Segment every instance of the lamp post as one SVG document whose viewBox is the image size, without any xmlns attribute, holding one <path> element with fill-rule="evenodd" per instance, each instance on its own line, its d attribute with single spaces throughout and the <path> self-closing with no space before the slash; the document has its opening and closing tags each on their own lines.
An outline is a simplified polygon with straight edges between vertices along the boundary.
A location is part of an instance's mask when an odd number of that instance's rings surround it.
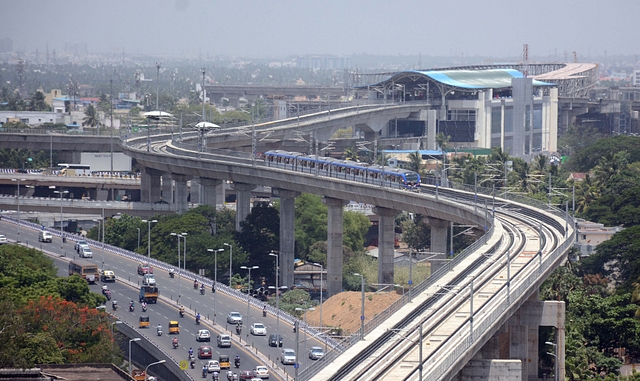
<svg viewBox="0 0 640 381">
<path fill-rule="evenodd" d="M 20 221 L 21 223 L 20 214 L 20 183 L 21 181 L 25 181 L 27 179 L 23 179 L 17 178 L 19 179 L 11 179 L 11 181 L 17 181 L 17 191 L 16 195 L 17 205 L 17 217 L 18 221 L 17 230 L 17 237 L 16 242 L 19 243 L 20 241 Z"/>
<path fill-rule="evenodd" d="M 231 287 L 232 286 L 231 281 L 233 275 L 232 272 L 232 256 L 233 252 L 232 250 L 233 246 L 227 243 L 224 243 L 224 245 L 229 247 L 230 249 L 230 255 L 229 274 L 229 287 Z"/>
<path fill-rule="evenodd" d="M 114 332 L 114 326 L 118 324 L 122 324 L 123 322 L 121 320 L 117 320 L 112 323 L 111 324 L 111 334 L 113 338 Z"/>
<path fill-rule="evenodd" d="M 279 284 L 279 253 L 277 252 L 271 251 L 268 255 L 275 257 L 276 261 L 276 291 L 275 289 L 276 295 L 276 316 L 277 320 L 276 327 L 276 338 L 278 344 L 279 342 L 279 336 L 278 338 L 279 332 L 279 291 L 280 293 Z M 279 343 L 278 345 L 277 343 L 276 348 L 277 350 Z"/>
<path fill-rule="evenodd" d="M 243 269 L 248 270 L 248 279 L 247 300 L 247 315 L 246 313 L 247 319 L 247 325 L 249 324 L 250 308 L 250 300 L 251 280 L 251 270 L 260 268 L 259 267 L 259 266 L 242 266 L 239 268 Z"/>
<path fill-rule="evenodd" d="M 187 244 L 186 242 L 188 233 L 184 232 L 180 234 L 182 235 L 183 241 L 183 267 L 185 273 L 186 271 L 186 260 Z"/>
<path fill-rule="evenodd" d="M 554 350 L 554 353 L 550 353 L 548 352 L 546 353 L 554 357 L 554 381 L 558 381 L 559 380 L 558 369 L 558 362 L 557 353 L 558 347 L 557 349 L 557 344 L 548 341 L 544 344 L 553 346 Z"/>
<path fill-rule="evenodd" d="M 139 341 L 142 339 L 140 338 L 134 338 L 129 340 L 129 372 L 130 376 L 133 376 L 133 367 L 131 357 L 131 343 L 135 341 Z"/>
<path fill-rule="evenodd" d="M 322 314 L 323 298 L 323 277 L 324 267 L 322 264 L 318 263 L 314 263 L 314 265 L 319 266 L 321 267 L 320 278 L 320 298 L 319 323 L 321 332 L 324 333 L 323 326 Z M 325 346 L 325 354 L 327 351 L 327 345 L 326 338 L 323 338 Z"/>
<path fill-rule="evenodd" d="M 298 308 L 300 307 L 294 309 L 297 311 L 304 311 L 303 318 L 303 320 L 305 328 L 303 341 L 304 343 L 304 352 L 306 353 L 307 349 L 306 342 L 306 335 L 307 329 L 306 318 L 306 314 L 309 310 L 313 311 L 316 309 L 312 307 L 306 308 Z M 298 349 L 298 340 L 296 340 L 296 361 L 298 364 L 298 369 L 300 365 L 298 361 L 299 357 Z M 306 363 L 306 357 L 305 359 L 305 365 Z M 298 330 L 295 331 L 298 332 Z M 297 367 L 296 370 L 297 372 Z"/>
<path fill-rule="evenodd" d="M 178 276 L 179 274 L 180 278 L 178 281 L 178 298 L 176 299 L 176 303 L 180 304 L 180 298 L 182 295 L 182 271 L 180 271 L 180 239 L 181 235 L 177 233 L 171 233 L 171 235 L 178 237 Z"/>
<path fill-rule="evenodd" d="M 145 379 L 148 379 L 147 374 L 148 368 L 154 365 L 162 364 L 166 362 L 166 360 L 161 360 L 150 364 L 145 367 L 145 373 L 144 371 Z"/>
<path fill-rule="evenodd" d="M 138 233 L 137 248 L 141 247 L 140 246 L 140 228 L 136 228 Z"/>
<path fill-rule="evenodd" d="M 54 193 L 56 193 L 60 195 L 60 217 L 61 215 L 60 223 L 61 243 L 61 255 L 65 256 L 64 255 L 64 243 L 63 222 L 63 217 L 62 200 L 63 194 L 70 193 L 68 192 L 70 191 L 67 190 L 63 191 L 54 191 Z"/>
<path fill-rule="evenodd" d="M 151 243 L 150 236 L 150 227 L 151 223 L 156 223 L 159 221 L 155 220 L 142 220 L 140 221 L 148 224 L 148 260 L 150 260 L 150 241 Z"/>
<path fill-rule="evenodd" d="M 218 252 L 221 252 L 225 250 L 221 248 L 216 250 L 212 249 L 207 249 L 207 251 L 212 252 L 214 252 L 214 278 L 213 289 L 215 290 L 216 285 L 217 281 L 217 256 Z M 213 294 L 214 306 L 214 316 L 213 321 L 215 324 L 216 313 L 217 309 L 216 308 L 216 294 L 214 290 Z"/>
<path fill-rule="evenodd" d="M 358 273 L 354 273 L 353 275 L 361 277 L 361 300 L 362 298 L 361 307 L 361 318 L 360 316 L 361 322 L 360 335 L 362 341 L 364 338 L 364 332 L 365 310 L 365 293 L 364 289 L 365 285 L 364 280 L 364 275 L 362 275 Z"/>
</svg>

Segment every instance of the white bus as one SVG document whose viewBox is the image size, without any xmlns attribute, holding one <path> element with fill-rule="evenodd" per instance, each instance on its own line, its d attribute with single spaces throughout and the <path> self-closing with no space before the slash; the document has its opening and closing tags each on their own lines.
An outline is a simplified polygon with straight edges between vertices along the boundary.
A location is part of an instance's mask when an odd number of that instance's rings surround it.
<svg viewBox="0 0 640 381">
<path fill-rule="evenodd" d="M 57 167 L 60 176 L 77 176 L 84 175 L 86 176 L 91 175 L 91 170 L 90 165 L 79 164 L 75 164 L 59 163 Z"/>
</svg>

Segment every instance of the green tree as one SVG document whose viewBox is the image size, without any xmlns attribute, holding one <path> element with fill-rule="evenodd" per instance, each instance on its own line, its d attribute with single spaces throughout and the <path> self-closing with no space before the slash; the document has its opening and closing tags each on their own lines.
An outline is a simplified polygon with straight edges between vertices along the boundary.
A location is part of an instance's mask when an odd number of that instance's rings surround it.
<svg viewBox="0 0 640 381">
<path fill-rule="evenodd" d="M 409 154 L 408 157 L 409 161 L 407 169 L 418 173 L 421 174 L 423 173 L 422 166 L 422 158 L 419 152 L 417 151 Z"/>
<path fill-rule="evenodd" d="M 41 92 L 43 91 L 36 91 L 33 96 L 31 100 L 31 107 L 32 111 L 46 111 L 50 109 L 50 107 L 46 104 L 45 99 L 45 95 Z"/>
<path fill-rule="evenodd" d="M 92 104 L 90 104 L 85 111 L 85 116 L 83 119 L 83 125 L 93 127 L 98 127 L 100 124 L 98 114 L 96 110 Z"/>
<path fill-rule="evenodd" d="M 267 205 L 259 204 L 252 208 L 251 212 L 241 224 L 241 230 L 235 234 L 235 241 L 249 254 L 248 263 L 251 266 L 260 266 L 260 271 L 251 272 L 255 276 L 262 275 L 268 277 L 275 272 L 273 258 L 269 255 L 270 251 L 279 251 L 279 237 L 280 223 L 278 210 Z M 290 266 L 293 264 L 286 264 L 282 263 L 281 266 Z"/>
</svg>

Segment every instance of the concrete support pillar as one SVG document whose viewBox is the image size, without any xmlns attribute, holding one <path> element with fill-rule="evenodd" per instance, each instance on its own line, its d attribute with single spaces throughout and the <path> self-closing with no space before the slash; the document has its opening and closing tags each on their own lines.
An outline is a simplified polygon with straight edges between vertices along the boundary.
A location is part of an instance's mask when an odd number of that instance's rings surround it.
<svg viewBox="0 0 640 381">
<path fill-rule="evenodd" d="M 327 289 L 326 294 L 328 298 L 342 291 L 343 255 L 343 214 L 344 206 L 347 202 L 343 200 L 324 197 L 322 202 L 328 206 L 327 247 L 327 261 L 326 265 L 327 275 Z"/>
<path fill-rule="evenodd" d="M 280 227 L 279 236 L 280 240 L 279 253 L 280 253 L 279 260 L 280 267 L 279 276 L 279 285 L 290 287 L 294 285 L 295 233 L 294 225 L 295 219 L 295 197 L 299 196 L 300 192 L 291 191 L 287 190 L 274 188 L 272 192 L 273 195 L 280 198 Z"/>
<path fill-rule="evenodd" d="M 428 218 L 427 224 L 431 227 L 431 243 L 430 245 L 432 253 L 447 253 L 447 245 L 448 229 L 450 225 L 448 221 L 443 220 L 435 218 Z"/>
<path fill-rule="evenodd" d="M 161 194 L 162 200 L 170 204 L 174 203 L 173 184 L 173 177 L 171 173 L 162 173 L 162 183 Z"/>
<path fill-rule="evenodd" d="M 187 197 L 187 185 L 188 177 L 185 175 L 173 174 L 173 178 L 175 182 L 175 211 L 180 214 L 185 212 L 188 208 Z"/>
<path fill-rule="evenodd" d="M 192 204 L 201 204 L 201 184 L 199 181 L 199 177 L 198 179 L 194 178 L 194 179 L 190 180 L 188 186 L 189 184 L 189 202 Z"/>
<path fill-rule="evenodd" d="M 143 167 L 141 175 L 141 202 L 153 203 L 159 201 L 160 201 L 160 187 L 161 183 L 160 178 L 162 173 L 159 171 L 154 169 Z"/>
<path fill-rule="evenodd" d="M 251 191 L 257 187 L 253 184 L 239 183 L 233 183 L 233 188 L 236 192 L 236 230 L 239 231 L 241 230 L 240 224 L 246 217 L 250 213 L 251 205 Z"/>
<path fill-rule="evenodd" d="M 223 181 L 221 180 L 206 178 L 200 178 L 199 183 L 201 188 L 200 191 L 200 198 L 199 203 L 206 205 L 210 205 L 216 208 L 217 200 L 217 188 L 223 184 Z"/>
<path fill-rule="evenodd" d="M 399 212 L 395 210 L 379 207 L 374 207 L 374 213 L 379 216 L 378 260 L 378 284 L 394 284 L 394 246 L 395 230 L 394 232 L 395 217 Z"/>
</svg>

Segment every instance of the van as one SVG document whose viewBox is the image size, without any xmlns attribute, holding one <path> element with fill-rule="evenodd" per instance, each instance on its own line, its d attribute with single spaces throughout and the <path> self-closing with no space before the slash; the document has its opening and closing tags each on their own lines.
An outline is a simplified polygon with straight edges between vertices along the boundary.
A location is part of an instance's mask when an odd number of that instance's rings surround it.
<svg viewBox="0 0 640 381">
<path fill-rule="evenodd" d="M 229 335 L 225 334 L 221 334 L 217 336 L 217 346 L 221 348 L 222 347 L 231 347 L 231 338 Z"/>
<path fill-rule="evenodd" d="M 47 231 L 41 230 L 39 233 L 38 237 L 38 241 L 41 242 L 46 242 L 51 243 L 52 241 L 52 235 L 51 233 Z"/>
</svg>

